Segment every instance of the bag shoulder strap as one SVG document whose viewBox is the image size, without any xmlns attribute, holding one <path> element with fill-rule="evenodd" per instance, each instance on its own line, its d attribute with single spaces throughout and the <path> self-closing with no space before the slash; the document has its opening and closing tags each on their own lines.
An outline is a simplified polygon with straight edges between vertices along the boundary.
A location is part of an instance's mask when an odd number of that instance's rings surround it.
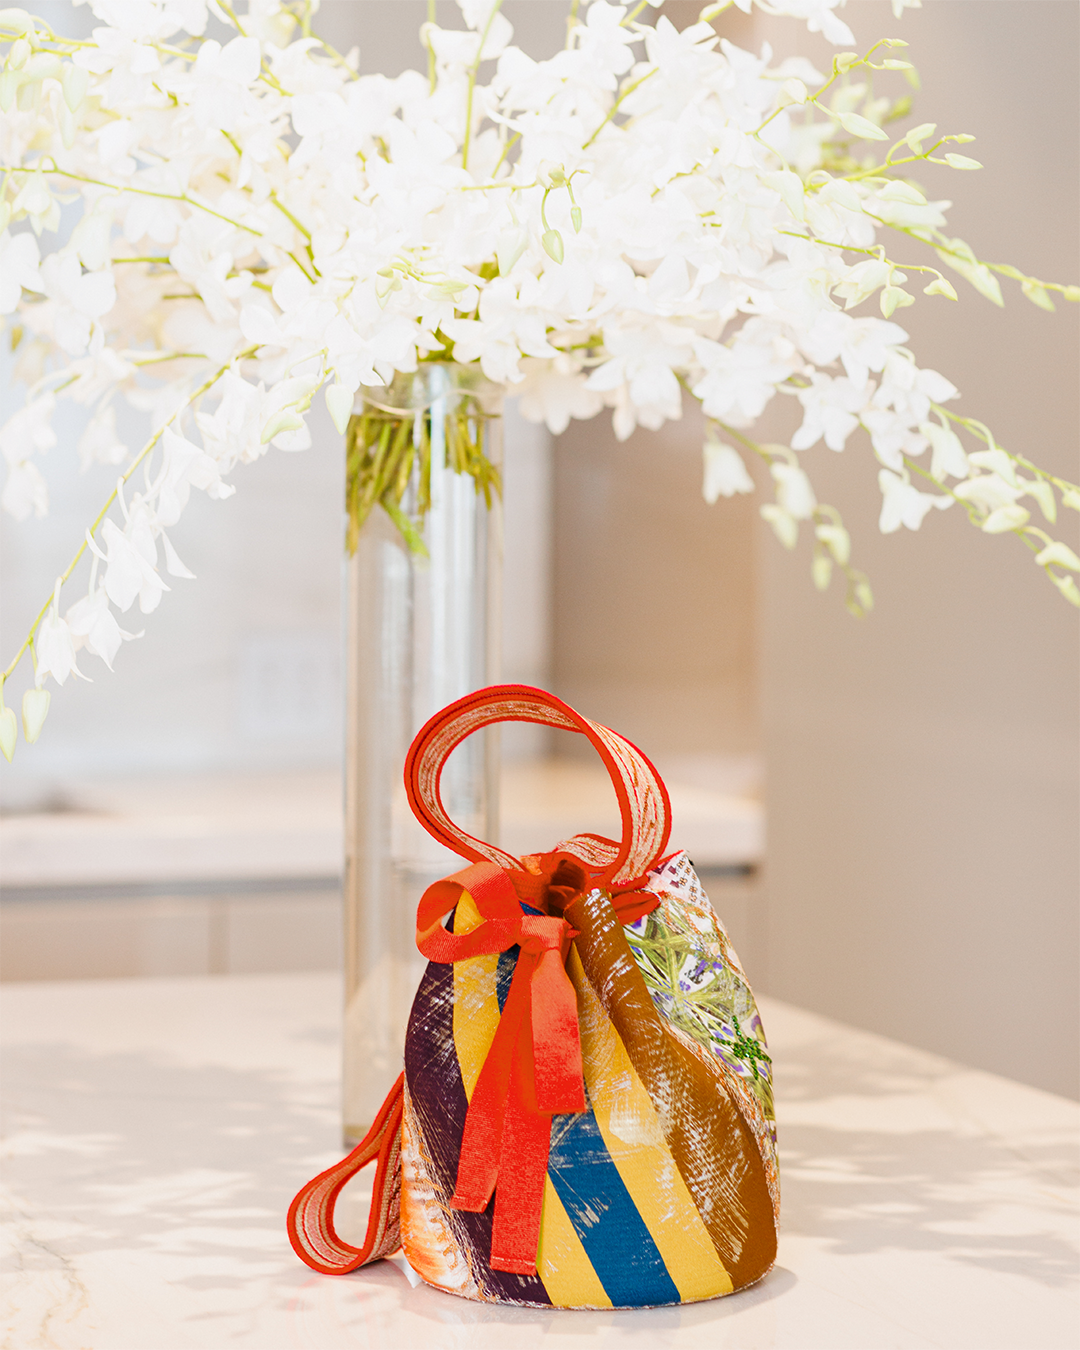
<svg viewBox="0 0 1080 1350">
<path fill-rule="evenodd" d="M 405 782 L 412 811 L 430 834 L 445 846 L 473 862 L 488 861 L 512 870 L 520 869 L 520 860 L 466 833 L 449 818 L 440 794 L 440 776 L 451 753 L 467 736 L 484 727 L 506 721 L 522 721 L 556 727 L 585 735 L 599 754 L 612 779 L 622 816 L 622 837 L 619 843 L 596 835 L 580 835 L 562 845 L 588 865 L 600 882 L 624 891 L 641 882 L 662 856 L 670 834 L 670 802 L 664 782 L 651 762 L 636 746 L 610 729 L 586 719 L 551 693 L 525 684 L 487 687 L 453 702 L 429 720 L 416 737 L 406 759 Z"/>
<path fill-rule="evenodd" d="M 401 1073 L 366 1136 L 342 1161 L 318 1175 L 301 1189 L 290 1206 L 287 1223 L 290 1242 L 297 1255 L 311 1268 L 324 1274 L 341 1275 L 392 1254 L 400 1247 L 401 1137 L 404 1077 Z M 344 1241 L 336 1232 L 333 1220 L 336 1201 L 343 1187 L 367 1164 L 377 1159 L 371 1207 L 364 1244 L 360 1249 Z"/>
</svg>

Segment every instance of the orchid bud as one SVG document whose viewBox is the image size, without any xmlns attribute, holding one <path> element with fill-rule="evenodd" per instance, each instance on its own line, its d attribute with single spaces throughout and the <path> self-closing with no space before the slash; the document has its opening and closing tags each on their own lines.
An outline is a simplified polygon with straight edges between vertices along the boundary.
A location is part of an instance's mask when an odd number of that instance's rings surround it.
<svg viewBox="0 0 1080 1350">
<path fill-rule="evenodd" d="M 551 228 L 543 234 L 541 242 L 548 255 L 557 263 L 562 264 L 564 257 L 564 249 L 562 237 L 558 230 Z"/>
<path fill-rule="evenodd" d="M 980 468 L 984 468 L 1003 479 L 1010 486 L 1019 490 L 1021 486 L 1014 463 L 1008 453 L 995 445 L 991 449 L 973 452 L 969 457 L 970 463 Z"/>
<path fill-rule="evenodd" d="M 850 537 L 848 532 L 842 525 L 828 524 L 820 524 L 815 529 L 815 537 L 823 543 L 837 563 L 843 566 L 847 564 L 850 558 Z"/>
<path fill-rule="evenodd" d="M 1055 312 L 1056 308 L 1046 289 L 1038 283 L 1030 279 L 1025 279 L 1021 284 L 1021 290 L 1025 297 L 1041 308 L 1050 312 Z"/>
<path fill-rule="evenodd" d="M 0 710 L 0 749 L 8 761 L 12 762 L 17 740 L 17 719 L 14 709 L 5 707 Z"/>
<path fill-rule="evenodd" d="M 524 252 L 528 241 L 527 232 L 522 228 L 505 231 L 500 235 L 496 245 L 496 256 L 500 276 L 507 276 L 511 271 Z"/>
<path fill-rule="evenodd" d="M 910 130 L 905 137 L 906 142 L 916 155 L 920 155 L 924 152 L 922 142 L 932 136 L 936 129 L 936 123 L 924 123 Z"/>
<path fill-rule="evenodd" d="M 1034 480 L 1019 480 L 1025 488 L 1026 494 L 1034 499 L 1039 505 L 1045 519 L 1051 523 L 1055 523 L 1057 515 L 1056 502 L 1052 487 L 1048 481 L 1042 478 Z"/>
<path fill-rule="evenodd" d="M 579 233 L 582 227 L 582 212 L 580 207 L 576 204 L 571 207 L 571 219 L 575 233 Z"/>
<path fill-rule="evenodd" d="M 64 100 L 67 106 L 72 112 L 76 111 L 85 98 L 88 86 L 89 76 L 88 71 L 69 62 L 64 64 L 61 78 Z"/>
<path fill-rule="evenodd" d="M 1073 302 L 1080 302 L 1080 285 L 1068 285 L 1062 290 L 1062 295 L 1065 300 Z"/>
<path fill-rule="evenodd" d="M 30 688 L 24 694 L 22 704 L 22 718 L 24 738 L 29 743 L 35 743 L 41 732 L 49 707 L 51 696 L 49 691 L 37 688 Z"/>
<path fill-rule="evenodd" d="M 1074 510 L 1080 511 L 1080 490 L 1074 487 L 1071 487 L 1064 490 L 1062 494 L 1062 504 L 1065 506 Z"/>
<path fill-rule="evenodd" d="M 1071 576 L 1062 576 L 1052 573 L 1048 573 L 1051 580 L 1065 598 L 1071 603 L 1080 608 L 1080 590 Z"/>
<path fill-rule="evenodd" d="M 937 276 L 928 286 L 924 288 L 923 293 L 927 295 L 943 295 L 955 301 L 959 299 L 955 289 L 948 280 L 941 276 Z"/>
<path fill-rule="evenodd" d="M 1065 567 L 1071 570 L 1080 572 L 1080 559 L 1072 549 L 1062 542 L 1056 541 L 1046 546 L 1034 559 L 1037 564 L 1044 567 L 1053 564 Z"/>
<path fill-rule="evenodd" d="M 28 12 L 20 8 L 6 8 L 0 11 L 0 27 L 23 34 L 34 31 L 34 25 L 33 20 Z"/>
<path fill-rule="evenodd" d="M 20 79 L 18 72 L 9 70 L 5 70 L 0 76 L 0 112 L 9 113 L 14 103 L 19 89 Z"/>
<path fill-rule="evenodd" d="M 833 567 L 832 558 L 826 553 L 822 552 L 814 556 L 812 563 L 812 579 L 817 590 L 823 592 L 828 589 L 831 579 Z"/>
<path fill-rule="evenodd" d="M 798 521 L 780 506 L 772 503 L 761 506 L 760 511 L 761 517 L 769 522 L 782 545 L 789 550 L 795 548 L 798 538 Z"/>
<path fill-rule="evenodd" d="M 16 70 L 21 69 L 29 59 L 32 53 L 32 49 L 29 42 L 24 37 L 20 37 L 11 46 L 7 60 L 7 69 Z"/>
<path fill-rule="evenodd" d="M 339 433 L 344 434 L 347 428 L 354 401 L 354 393 L 341 383 L 336 383 L 327 386 L 324 397 L 332 419 Z"/>
<path fill-rule="evenodd" d="M 287 410 L 282 410 L 267 421 L 261 434 L 261 444 L 266 444 L 279 434 L 285 431 L 298 430 L 304 425 L 302 418 L 295 413 Z"/>
<path fill-rule="evenodd" d="M 874 600 L 872 591 L 868 582 L 865 579 L 858 582 L 854 588 L 857 601 L 864 611 L 869 612 L 874 608 Z"/>
<path fill-rule="evenodd" d="M 762 180 L 778 192 L 788 210 L 797 220 L 806 221 L 806 190 L 803 182 L 795 172 L 784 170 L 769 174 Z M 862 209 L 857 202 L 856 209 Z"/>
<path fill-rule="evenodd" d="M 897 286 L 889 285 L 882 290 L 880 301 L 881 312 L 886 319 L 890 318 L 896 309 L 906 307 L 914 303 L 914 297 Z"/>
<path fill-rule="evenodd" d="M 839 115 L 839 120 L 844 129 L 850 134 L 864 139 L 877 140 L 889 140 L 888 134 L 883 129 L 859 114 L 852 112 L 846 112 Z"/>
<path fill-rule="evenodd" d="M 73 147 L 78 127 L 76 116 L 65 106 L 59 109 L 60 117 L 59 117 L 62 142 L 65 148 L 69 150 Z"/>
<path fill-rule="evenodd" d="M 801 80 L 796 78 L 789 78 L 782 83 L 782 90 L 787 104 L 805 104 L 809 96 L 806 86 Z"/>
<path fill-rule="evenodd" d="M 949 139 L 956 143 L 969 143 L 977 139 L 974 135 L 963 133 L 951 136 Z"/>
<path fill-rule="evenodd" d="M 1016 504 L 1000 506 L 991 512 L 983 523 L 981 527 L 984 532 L 992 534 L 1009 532 L 1021 528 L 1030 520 L 1030 513 L 1024 508 Z"/>
<path fill-rule="evenodd" d="M 391 292 L 401 289 L 401 279 L 393 268 L 389 267 L 377 271 L 375 281 L 375 289 L 376 297 L 382 307 L 384 306 Z"/>
<path fill-rule="evenodd" d="M 857 53 L 851 52 L 844 52 L 836 55 L 833 63 L 835 68 L 841 73 L 845 73 L 858 63 L 861 59 Z"/>
<path fill-rule="evenodd" d="M 981 169 L 983 166 L 980 162 L 966 156 L 950 152 L 944 156 L 945 160 L 951 167 L 962 170 L 974 170 Z"/>
</svg>

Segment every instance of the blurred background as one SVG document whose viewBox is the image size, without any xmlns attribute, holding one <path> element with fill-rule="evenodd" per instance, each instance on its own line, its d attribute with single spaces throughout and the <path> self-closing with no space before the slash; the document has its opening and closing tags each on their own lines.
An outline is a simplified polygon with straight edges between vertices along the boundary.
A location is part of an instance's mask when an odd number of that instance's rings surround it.
<svg viewBox="0 0 1080 1350">
<path fill-rule="evenodd" d="M 930 517 L 919 534 L 879 535 L 876 467 L 866 445 L 853 439 L 843 461 L 821 446 L 805 454 L 818 494 L 841 509 L 878 604 L 865 622 L 849 618 L 837 593 L 812 589 L 807 549 L 785 553 L 756 513 L 762 497 L 702 502 L 700 416 L 617 443 L 604 416 L 554 437 L 521 421 L 511 403 L 506 417 L 504 678 L 542 685 L 639 743 L 667 776 L 674 797 L 674 844 L 688 847 L 759 991 L 1055 1092 L 1078 1095 L 1078 674 L 1077 619 L 1013 540 L 980 536 L 957 511 Z M 55 697 L 42 739 L 3 770 L 0 978 L 14 980 L 320 969 L 339 963 L 342 757 L 342 441 L 320 412 L 312 451 L 271 454 L 239 475 L 234 499 L 193 501 L 172 537 L 197 582 L 175 581 L 137 644 L 122 649 L 114 676 L 93 661 L 94 686 L 73 680 Z M 862 51 L 880 36 L 903 35 L 923 79 L 913 118 L 975 135 L 981 174 L 923 173 L 929 196 L 956 196 L 949 227 L 988 258 L 1058 282 L 1080 280 L 1077 123 L 1080 11 L 1073 0 L 930 0 L 897 22 L 887 2 L 855 0 L 843 11 Z M 1073 480 L 1078 475 L 1078 309 L 1040 312 L 1011 288 L 1003 312 L 966 287 L 959 305 L 928 299 L 900 315 L 921 364 L 940 369 L 962 390 L 962 410 L 989 423 L 1002 444 Z M 75 418 L 52 453 L 49 518 L 3 525 L 2 651 L 13 651 L 110 485 L 108 468 L 74 475 Z M 552 740 L 506 737 L 504 844 L 538 848 L 614 817 L 603 772 Z M 392 74 L 422 62 L 417 37 L 425 0 L 322 0 L 319 29 L 341 51 L 359 44 L 362 71 Z M 735 44 L 829 63 L 832 50 L 797 22 L 732 11 L 716 24 Z M 505 0 L 520 46 L 539 57 L 564 41 L 564 0 Z M 786 401 L 759 425 L 760 440 L 785 440 L 794 428 Z M 670 0 L 663 10 L 680 29 L 696 19 L 699 4 Z M 5 418 L 22 398 L 0 371 Z M 440 0 L 439 20 L 454 27 L 456 7 Z M 31 5 L 57 24 L 60 5 Z M 11 681 L 16 703 L 29 673 Z"/>
</svg>

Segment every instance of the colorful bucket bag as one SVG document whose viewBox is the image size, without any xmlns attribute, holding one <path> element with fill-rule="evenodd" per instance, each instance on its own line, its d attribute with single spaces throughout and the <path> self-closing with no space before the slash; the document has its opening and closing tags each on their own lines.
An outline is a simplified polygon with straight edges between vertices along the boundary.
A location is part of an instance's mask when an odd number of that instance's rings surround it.
<svg viewBox="0 0 1080 1350">
<path fill-rule="evenodd" d="M 779 1194 L 769 1058 L 752 991 L 685 853 L 665 854 L 671 822 L 668 793 L 654 766 L 633 744 L 540 689 L 511 685 L 486 688 L 451 705 L 427 722 L 410 749 L 404 774 L 412 809 L 429 833 L 469 862 L 462 870 L 428 888 L 418 906 L 416 945 L 429 962 L 408 1021 L 403 1072 L 365 1139 L 343 1161 L 307 1183 L 292 1203 L 288 1223 L 293 1247 L 310 1268 L 341 1275 L 402 1248 L 411 1267 L 430 1285 L 473 1300 L 544 1307 L 599 1308 L 676 1304 L 721 1296 L 758 1281 L 775 1262 Z M 613 778 L 622 816 L 622 840 L 579 834 L 546 854 L 516 858 L 464 833 L 449 818 L 440 800 L 440 774 L 452 750 L 470 733 L 502 720 L 533 722 L 585 734 Z M 340 1239 L 333 1224 L 335 1200 L 348 1180 L 372 1160 L 377 1166 L 366 1240 L 359 1248 Z"/>
</svg>

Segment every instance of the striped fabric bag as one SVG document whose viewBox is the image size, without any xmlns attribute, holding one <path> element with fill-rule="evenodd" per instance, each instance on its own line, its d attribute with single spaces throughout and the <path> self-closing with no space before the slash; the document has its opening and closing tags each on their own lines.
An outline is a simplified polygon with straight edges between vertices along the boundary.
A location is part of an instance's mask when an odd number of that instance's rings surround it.
<svg viewBox="0 0 1080 1350">
<path fill-rule="evenodd" d="M 424 726 L 408 752 L 406 782 L 413 811 L 431 834 L 469 864 L 425 892 L 418 909 L 417 944 L 430 963 L 415 998 L 406 1038 L 404 1071 L 367 1136 L 343 1161 L 306 1184 L 289 1209 L 289 1236 L 298 1255 L 316 1271 L 340 1275 L 403 1248 L 410 1266 L 432 1286 L 475 1300 L 543 1307 L 600 1308 L 677 1304 L 722 1296 L 760 1280 L 774 1262 L 779 1198 L 769 1059 L 752 991 L 685 853 L 665 853 L 670 827 L 669 796 L 655 768 L 634 745 L 540 689 L 511 685 L 486 688 L 451 705 Z M 516 858 L 462 832 L 446 815 L 439 792 L 440 774 L 452 750 L 470 733 L 496 722 L 517 720 L 562 728 L 586 735 L 610 772 L 623 816 L 621 841 L 580 834 L 545 854 Z M 345 1183 L 370 1161 L 377 1161 L 371 1214 L 363 1247 L 344 1242 L 333 1226 L 334 1203 Z"/>
</svg>

